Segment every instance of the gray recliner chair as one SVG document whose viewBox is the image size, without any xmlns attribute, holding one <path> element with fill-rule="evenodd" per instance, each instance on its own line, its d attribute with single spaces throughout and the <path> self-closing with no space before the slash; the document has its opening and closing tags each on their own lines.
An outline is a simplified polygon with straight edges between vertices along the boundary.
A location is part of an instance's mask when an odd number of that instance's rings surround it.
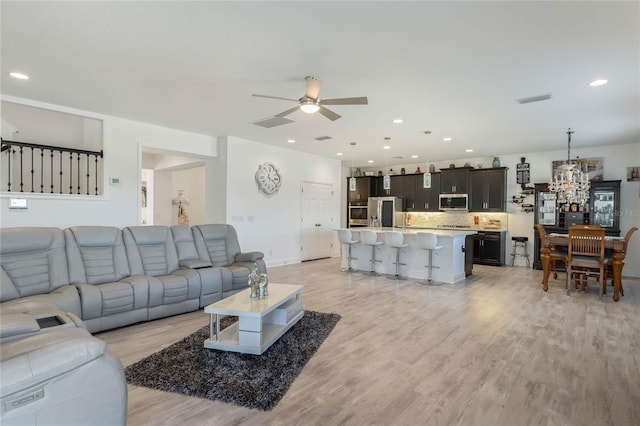
<svg viewBox="0 0 640 426">
<path fill-rule="evenodd" d="M 54 306 L 65 312 L 70 312 L 81 317 L 81 309 L 80 300 L 77 289 L 69 284 L 69 276 L 65 251 L 65 243 L 63 231 L 57 228 L 41 227 L 18 227 L 0 229 L 0 262 L 1 266 L 0 289 L 0 300 L 4 312 L 24 312 L 44 307 Z"/>
<path fill-rule="evenodd" d="M 236 231 L 232 225 L 224 224 L 193 225 L 192 230 L 197 250 L 200 258 L 209 260 L 213 266 L 220 267 L 222 275 L 222 285 L 223 299 L 247 287 L 247 280 L 256 263 L 260 273 L 266 273 L 266 265 L 263 259 L 264 255 L 261 251 L 241 252 Z"/>
<path fill-rule="evenodd" d="M 200 306 L 201 283 L 199 274 L 193 269 L 180 269 L 177 253 L 170 228 L 165 226 L 134 226 L 123 229 L 123 238 L 132 275 L 147 275 L 149 280 L 148 320 L 151 320 L 197 310 Z"/>
<path fill-rule="evenodd" d="M 99 226 L 83 226 L 64 229 L 70 279 L 70 282 L 76 286 L 81 296 L 82 312 L 83 321 L 90 332 L 96 332 L 148 320 L 149 278 L 144 276 L 131 276 L 121 230 L 115 227 Z"/>
<path fill-rule="evenodd" d="M 3 426 L 16 425 L 125 425 L 127 413 L 127 389 L 123 366 L 117 358 L 106 350 L 106 343 L 93 337 L 84 328 L 63 328 L 4 343 L 0 352 L 0 422 Z"/>
<path fill-rule="evenodd" d="M 195 245 L 191 228 L 185 225 L 173 225 L 171 230 L 176 248 L 180 267 L 184 269 L 193 269 L 199 274 L 201 282 L 200 307 L 204 307 L 222 299 L 222 273 L 220 267 L 214 267 L 209 260 L 200 258 Z"/>
</svg>

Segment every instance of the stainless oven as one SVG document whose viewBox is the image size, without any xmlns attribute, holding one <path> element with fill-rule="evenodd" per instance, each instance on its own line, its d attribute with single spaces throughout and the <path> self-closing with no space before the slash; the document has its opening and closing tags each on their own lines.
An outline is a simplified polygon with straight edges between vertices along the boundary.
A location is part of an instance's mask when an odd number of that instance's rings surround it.
<svg viewBox="0 0 640 426">
<path fill-rule="evenodd" d="M 348 207 L 348 223 L 349 227 L 364 226 L 368 226 L 368 206 L 365 204 L 350 203 Z"/>
</svg>

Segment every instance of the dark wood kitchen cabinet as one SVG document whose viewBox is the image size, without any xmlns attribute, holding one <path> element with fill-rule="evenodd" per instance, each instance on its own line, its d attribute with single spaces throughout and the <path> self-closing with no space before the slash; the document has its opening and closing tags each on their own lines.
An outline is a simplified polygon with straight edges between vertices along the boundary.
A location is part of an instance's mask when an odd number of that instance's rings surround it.
<svg viewBox="0 0 640 426">
<path fill-rule="evenodd" d="M 503 266 L 505 262 L 505 241 L 506 233 L 502 231 L 479 231 L 475 236 L 474 234 L 473 249 L 473 263 L 478 264 L 498 266 Z"/>
<path fill-rule="evenodd" d="M 464 194 L 469 192 L 469 183 L 471 167 L 463 167 L 459 168 L 440 169 L 440 193 L 458 194 Z"/>
<path fill-rule="evenodd" d="M 350 191 L 350 179 L 352 178 L 347 178 L 348 197 L 348 202 L 353 203 L 367 203 L 370 196 L 376 196 L 377 192 L 377 181 L 375 177 L 369 176 L 362 177 L 355 177 L 356 183 L 355 191 Z"/>
<path fill-rule="evenodd" d="M 403 180 L 403 190 L 402 199 L 403 197 L 404 210 L 411 212 L 412 211 L 419 212 L 438 211 L 438 203 L 440 184 L 440 173 L 431 173 L 431 188 L 424 188 L 424 179 L 423 174 L 412 174 L 402 176 Z"/>
<path fill-rule="evenodd" d="M 474 170 L 470 171 L 469 210 L 473 212 L 501 212 L 505 211 L 506 207 L 507 167 L 502 168 L 484 169 Z"/>
</svg>

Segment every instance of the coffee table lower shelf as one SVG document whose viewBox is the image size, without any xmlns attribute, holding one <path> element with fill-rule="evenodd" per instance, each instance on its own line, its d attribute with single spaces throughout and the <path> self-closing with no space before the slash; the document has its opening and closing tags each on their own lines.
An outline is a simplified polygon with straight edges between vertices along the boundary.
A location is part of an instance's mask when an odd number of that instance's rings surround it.
<svg viewBox="0 0 640 426">
<path fill-rule="evenodd" d="M 215 338 L 205 340 L 204 347 L 209 349 L 213 349 L 258 355 L 262 354 L 266 350 L 285 333 L 303 317 L 305 311 L 301 311 L 294 316 L 284 325 L 279 324 L 263 323 L 261 333 L 248 332 L 239 330 L 239 321 L 220 331 L 220 337 L 216 342 Z M 240 342 L 240 336 L 242 332 L 242 345 Z"/>
</svg>

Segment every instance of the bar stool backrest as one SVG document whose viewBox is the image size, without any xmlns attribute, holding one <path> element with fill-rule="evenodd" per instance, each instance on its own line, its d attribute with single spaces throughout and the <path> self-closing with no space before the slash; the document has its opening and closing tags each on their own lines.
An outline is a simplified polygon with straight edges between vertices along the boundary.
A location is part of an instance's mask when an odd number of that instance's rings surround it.
<svg viewBox="0 0 640 426">
<path fill-rule="evenodd" d="M 361 242 L 364 244 L 369 245 L 376 245 L 377 239 L 377 235 L 375 231 L 369 230 L 361 230 L 360 233 Z"/>
<path fill-rule="evenodd" d="M 352 234 L 350 230 L 346 229 L 338 229 L 337 231 L 339 242 L 343 244 L 351 244 L 353 243 Z"/>
<path fill-rule="evenodd" d="M 435 250 L 439 248 L 437 245 L 437 237 L 435 234 L 431 233 L 420 232 L 416 234 L 416 241 L 419 248 L 427 250 Z"/>
<path fill-rule="evenodd" d="M 391 231 L 385 233 L 385 244 L 391 247 L 399 247 L 403 246 L 404 242 L 404 237 L 402 233 L 397 231 Z"/>
</svg>

